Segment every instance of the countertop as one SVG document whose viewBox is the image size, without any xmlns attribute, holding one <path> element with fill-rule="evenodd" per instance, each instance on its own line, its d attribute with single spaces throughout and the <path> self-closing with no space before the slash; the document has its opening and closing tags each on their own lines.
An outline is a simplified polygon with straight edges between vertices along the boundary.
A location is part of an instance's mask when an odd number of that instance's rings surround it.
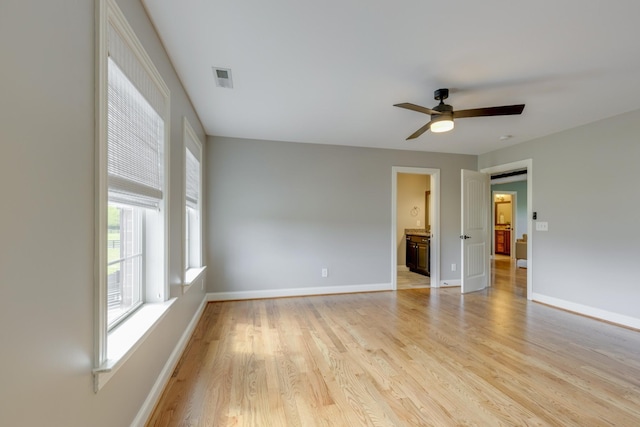
<svg viewBox="0 0 640 427">
<path fill-rule="evenodd" d="M 429 232 L 425 229 L 405 229 L 405 235 L 412 235 L 426 237 L 430 237 L 430 232 Z"/>
</svg>

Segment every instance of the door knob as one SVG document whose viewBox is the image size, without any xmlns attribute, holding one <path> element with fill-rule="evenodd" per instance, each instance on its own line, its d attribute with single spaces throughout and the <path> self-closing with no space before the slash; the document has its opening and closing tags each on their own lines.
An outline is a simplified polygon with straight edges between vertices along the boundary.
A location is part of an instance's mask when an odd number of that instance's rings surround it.
<svg viewBox="0 0 640 427">
<path fill-rule="evenodd" d="M 467 235 L 462 235 L 461 234 L 460 239 L 467 240 L 465 239 L 470 239 L 471 237 Z"/>
</svg>

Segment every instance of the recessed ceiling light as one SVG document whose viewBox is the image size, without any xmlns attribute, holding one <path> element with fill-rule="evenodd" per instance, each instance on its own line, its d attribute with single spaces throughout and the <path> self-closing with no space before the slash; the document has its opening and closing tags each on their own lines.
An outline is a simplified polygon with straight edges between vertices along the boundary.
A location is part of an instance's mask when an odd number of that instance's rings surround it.
<svg viewBox="0 0 640 427">
<path fill-rule="evenodd" d="M 503 135 L 499 137 L 499 140 L 504 141 L 505 141 L 513 137 L 513 135 Z"/>
</svg>

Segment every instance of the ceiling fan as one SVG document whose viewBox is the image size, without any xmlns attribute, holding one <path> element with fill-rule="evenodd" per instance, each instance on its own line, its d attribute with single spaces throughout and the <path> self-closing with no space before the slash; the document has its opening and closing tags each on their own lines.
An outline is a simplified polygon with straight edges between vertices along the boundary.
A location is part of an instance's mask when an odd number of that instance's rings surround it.
<svg viewBox="0 0 640 427">
<path fill-rule="evenodd" d="M 461 118 L 488 116 L 515 115 L 521 114 L 525 106 L 524 104 L 504 106 L 480 108 L 454 111 L 452 106 L 442 102 L 449 97 L 449 89 L 443 89 L 439 89 L 434 92 L 434 99 L 441 101 L 438 105 L 432 109 L 409 103 L 394 104 L 394 106 L 419 112 L 431 115 L 431 120 L 425 125 L 408 137 L 407 140 L 417 138 L 429 129 L 433 132 L 439 133 L 451 130 L 454 126 L 453 120 Z"/>
</svg>

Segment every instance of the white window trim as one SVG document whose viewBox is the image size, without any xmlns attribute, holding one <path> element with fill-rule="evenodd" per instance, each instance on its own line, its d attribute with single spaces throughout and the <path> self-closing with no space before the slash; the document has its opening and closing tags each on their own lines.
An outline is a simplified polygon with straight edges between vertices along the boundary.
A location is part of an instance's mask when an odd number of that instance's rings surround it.
<svg viewBox="0 0 640 427">
<path fill-rule="evenodd" d="M 200 186 L 199 191 L 199 223 L 200 243 L 199 247 L 200 255 L 200 267 L 189 267 L 187 264 L 185 242 L 184 235 L 182 240 L 183 244 L 182 257 L 183 272 L 182 293 L 186 293 L 196 281 L 200 280 L 202 290 L 204 285 L 201 276 L 206 268 L 204 261 L 203 244 L 203 169 L 203 153 L 202 144 L 196 133 L 187 118 L 183 116 L 183 142 L 184 146 L 183 153 L 185 153 L 185 149 L 190 148 L 193 152 L 195 149 L 200 164 L 199 175 L 199 182 Z M 186 215 L 184 211 L 186 204 L 186 171 L 187 165 L 186 154 L 183 164 L 184 171 L 183 175 L 184 179 L 183 198 L 182 202 L 183 210 L 183 218 L 182 226 L 183 234 L 186 227 Z"/>
<path fill-rule="evenodd" d="M 95 193 L 96 195 L 95 278 L 94 375 L 94 391 L 98 392 L 142 343 L 168 311 L 176 299 L 168 300 L 169 294 L 168 278 L 169 274 L 169 185 L 170 179 L 169 175 L 170 93 L 168 88 L 114 0 L 98 0 L 96 10 L 96 20 L 98 32 L 96 39 L 96 144 L 95 167 L 97 176 Z M 107 332 L 107 211 L 108 200 L 107 147 L 107 25 L 112 25 L 127 42 L 167 100 L 163 114 L 165 127 L 164 172 L 165 181 L 164 192 L 164 261 L 163 282 L 159 287 L 153 303 L 146 302 L 139 310 L 111 331 Z M 151 301 L 147 295 L 146 301 Z"/>
<path fill-rule="evenodd" d="M 93 369 L 94 379 L 94 391 L 97 392 L 104 386 L 135 352 L 155 328 L 161 319 L 167 314 L 168 310 L 177 299 L 174 298 L 162 303 L 146 303 L 125 321 L 109 332 L 109 343 L 107 355 L 107 359 L 98 367 Z"/>
<path fill-rule="evenodd" d="M 201 290 L 204 290 L 204 273 L 206 269 L 206 266 L 195 268 L 191 268 L 185 271 L 184 283 L 182 287 L 183 291 L 183 294 L 187 292 L 191 287 L 192 285 L 196 284 L 200 285 Z"/>
</svg>

